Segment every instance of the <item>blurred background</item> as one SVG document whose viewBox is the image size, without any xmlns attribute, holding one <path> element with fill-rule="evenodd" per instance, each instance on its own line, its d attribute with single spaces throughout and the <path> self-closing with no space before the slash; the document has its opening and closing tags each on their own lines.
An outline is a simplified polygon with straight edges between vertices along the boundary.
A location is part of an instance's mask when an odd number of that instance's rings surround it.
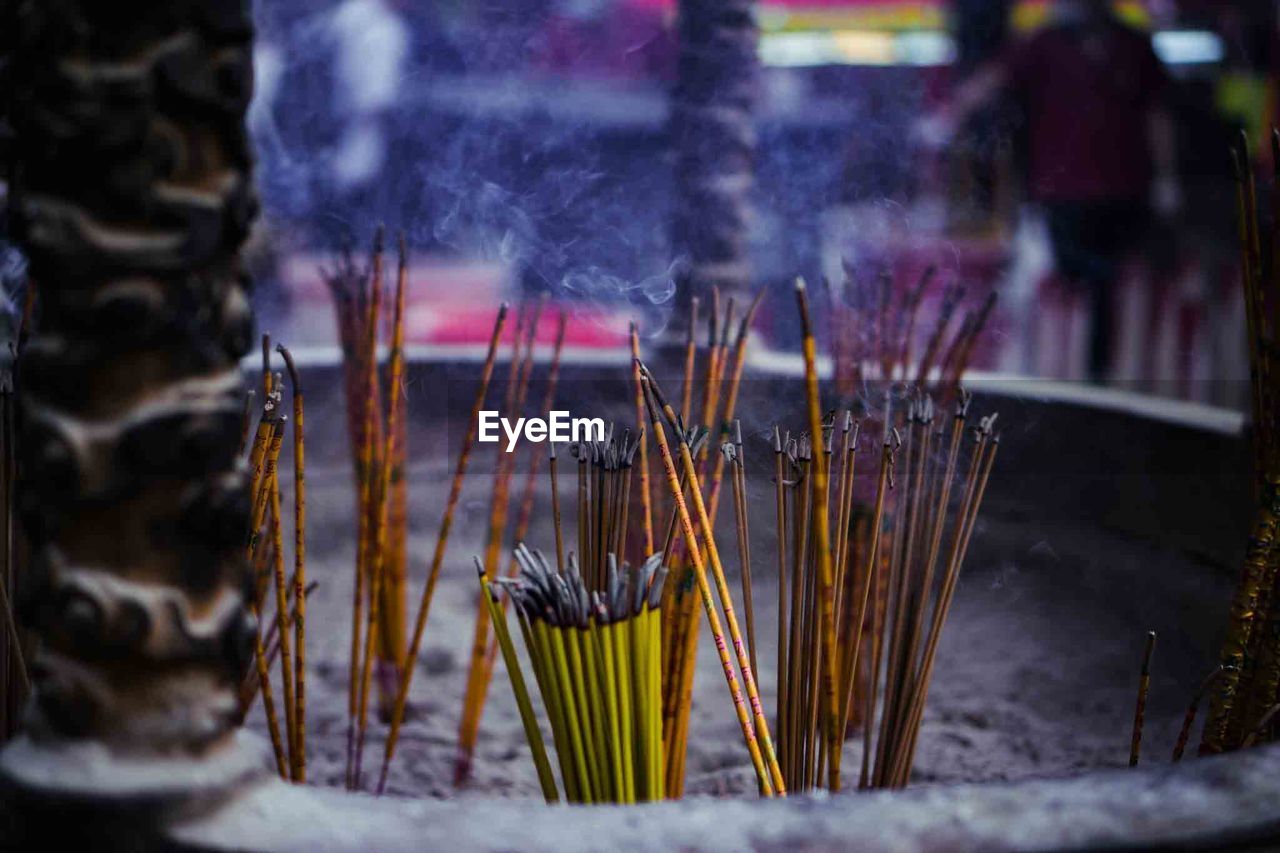
<svg viewBox="0 0 1280 853">
<path fill-rule="evenodd" d="M 735 215 L 734 272 L 717 282 L 778 289 L 759 318 L 764 346 L 784 351 L 798 344 L 787 289 L 794 275 L 828 283 L 822 298 L 857 305 L 886 282 L 903 292 L 932 264 L 939 270 L 922 312 L 935 311 L 947 284 L 962 283 L 968 303 L 1000 297 L 972 367 L 996 373 L 1096 381 L 1199 402 L 1243 406 L 1245 355 L 1230 147 L 1242 131 L 1250 138 L 1253 170 L 1270 181 L 1280 4 L 1271 0 L 1148 0 L 1112 4 L 1082 0 L 769 0 L 744 6 L 753 16 L 715 21 L 704 0 L 669 0 L 438 0 L 258 0 L 257 94 L 251 112 L 265 213 L 252 254 L 261 327 L 296 345 L 334 346 L 333 308 L 321 271 L 345 245 L 366 251 L 377 222 L 405 231 L 413 251 L 409 342 L 440 346 L 480 344 L 498 299 L 543 291 L 575 310 L 571 346 L 621 347 L 632 315 L 652 341 L 676 334 L 687 292 L 713 279 L 702 219 L 721 221 L 717 198 Z M 746 115 L 729 145 L 692 142 L 680 103 Z M 712 194 L 688 176 L 704 165 L 716 175 Z M 705 80 L 708 63 L 722 63 L 720 83 Z"/>
</svg>

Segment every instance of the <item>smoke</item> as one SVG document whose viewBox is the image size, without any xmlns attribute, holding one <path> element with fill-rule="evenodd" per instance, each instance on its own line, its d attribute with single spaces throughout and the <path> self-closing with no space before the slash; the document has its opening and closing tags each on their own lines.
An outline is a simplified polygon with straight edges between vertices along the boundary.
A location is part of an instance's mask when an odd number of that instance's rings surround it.
<svg viewBox="0 0 1280 853">
<path fill-rule="evenodd" d="M 267 217 L 295 245 L 324 254 L 346 242 L 362 245 L 379 222 L 404 230 L 415 250 L 503 264 L 523 292 L 544 291 L 588 305 L 623 305 L 639 316 L 644 335 L 658 334 L 668 323 L 677 285 L 670 238 L 672 172 L 667 129 L 667 84 L 657 76 L 559 76 L 538 70 L 552 27 L 547 7 L 511 9 L 485 5 L 446 12 L 417 5 L 354 0 L 317 5 L 282 2 L 258 6 L 260 77 L 251 126 L 261 162 L 257 176 Z M 788 70 L 767 71 L 760 115 L 755 207 L 751 244 L 757 281 L 784 281 L 799 273 L 817 279 L 834 249 L 823 219 L 834 206 L 906 198 L 909 146 L 902 144 L 921 97 L 917 80 L 878 79 L 849 69 L 809 79 Z M 353 114 L 341 75 L 360 65 L 336 60 L 343 49 L 337 11 L 355 3 L 398 16 L 410 35 L 393 100 Z M 338 186 L 349 126 L 358 125 L 363 143 L 378 138 L 380 170 L 368 183 Z M 791 338 L 789 312 L 763 321 L 775 337 Z M 378 27 L 393 45 L 395 27 L 384 20 Z"/>
<path fill-rule="evenodd" d="M 646 334 L 663 325 L 675 290 L 665 232 L 667 176 L 660 120 L 624 140 L 599 119 L 602 94 L 594 88 L 566 95 L 565 82 L 524 74 L 480 73 L 504 51 L 515 57 L 530 53 L 528 30 L 496 28 L 452 35 L 442 28 L 429 35 L 418 12 L 400 12 L 413 34 L 415 48 L 400 70 L 397 99 L 390 107 L 354 115 L 337 110 L 335 93 L 347 85 L 330 60 L 342 48 L 342 34 L 333 24 L 337 3 L 326 11 L 293 16 L 260 8 L 260 66 L 266 70 L 253 112 L 252 129 L 261 160 L 258 178 L 266 212 L 276 226 L 313 251 L 330 252 L 344 243 L 364 244 L 378 221 L 404 231 L 415 250 L 501 264 L 510 270 L 519 291 L 542 291 L 596 304 L 632 304 L 645 318 Z M 376 137 L 383 166 L 368 184 L 342 188 L 334 178 L 342 159 L 345 127 L 356 122 Z M 428 37 L 448 40 L 455 67 L 440 59 L 444 47 L 421 44 Z M 662 95 L 653 90 L 646 99 L 660 106 Z M 347 0 L 374 6 L 372 0 Z"/>
</svg>

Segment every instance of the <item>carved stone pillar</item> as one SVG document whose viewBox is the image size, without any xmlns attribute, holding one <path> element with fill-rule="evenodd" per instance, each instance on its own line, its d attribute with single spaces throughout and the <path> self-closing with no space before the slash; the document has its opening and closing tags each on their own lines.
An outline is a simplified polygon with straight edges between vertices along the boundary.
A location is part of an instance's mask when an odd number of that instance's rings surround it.
<svg viewBox="0 0 1280 853">
<path fill-rule="evenodd" d="M 250 658 L 255 626 L 244 605 L 251 578 L 244 554 L 248 511 L 246 472 L 236 456 L 242 400 L 238 362 L 252 344 L 252 320 L 238 252 L 257 210 L 244 117 L 252 87 L 252 27 L 247 0 L 11 0 L 16 6 L 10 73 L 16 173 L 12 212 L 39 297 L 40 322 L 20 360 L 20 522 L 31 548 L 20 612 L 39 640 L 32 664 L 34 694 L 24 734 L 0 756 L 0 772 L 14 790 L 95 799 L 187 797 L 250 777 L 262 767 L 259 750 L 235 732 L 237 686 Z"/>
</svg>

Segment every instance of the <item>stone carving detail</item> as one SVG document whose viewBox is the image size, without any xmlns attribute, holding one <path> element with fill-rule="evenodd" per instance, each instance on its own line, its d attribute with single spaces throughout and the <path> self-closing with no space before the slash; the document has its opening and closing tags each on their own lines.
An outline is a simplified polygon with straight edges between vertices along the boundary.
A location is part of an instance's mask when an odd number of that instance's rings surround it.
<svg viewBox="0 0 1280 853">
<path fill-rule="evenodd" d="M 21 614 L 41 639 L 33 670 L 36 698 L 28 731 L 34 741 L 87 737 L 125 755 L 203 751 L 225 740 L 236 720 L 236 690 L 249 659 L 255 627 L 243 604 L 252 579 L 244 556 L 248 509 L 245 472 L 236 455 L 241 405 L 238 362 L 252 344 L 252 321 L 238 251 L 257 212 L 244 119 L 252 87 L 251 20 L 245 0 L 17 0 L 10 72 L 16 170 L 12 211 L 39 297 L 40 321 L 22 359 L 19 372 L 23 454 L 18 512 L 33 553 Z"/>
</svg>

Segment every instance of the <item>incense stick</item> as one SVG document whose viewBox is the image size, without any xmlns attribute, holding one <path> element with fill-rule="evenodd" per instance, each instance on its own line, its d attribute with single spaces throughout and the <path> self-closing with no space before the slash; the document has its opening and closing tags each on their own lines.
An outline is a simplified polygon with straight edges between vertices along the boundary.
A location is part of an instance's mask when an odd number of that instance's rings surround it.
<svg viewBox="0 0 1280 853">
<path fill-rule="evenodd" d="M 1175 764 L 1182 759 L 1186 747 L 1189 741 L 1191 732 L 1201 701 L 1225 671 L 1224 667 L 1219 665 L 1203 681 L 1193 695 L 1188 705 L 1174 748 L 1171 760 Z"/>
<path fill-rule="evenodd" d="M 3 442 L 3 455 L 0 459 L 3 470 L 3 541 L 0 545 L 4 549 L 3 565 L 0 569 L 0 606 L 3 610 L 8 648 L 4 649 L 5 687 L 10 687 L 8 680 L 9 664 L 14 663 L 20 684 L 19 690 L 14 692 L 24 697 L 30 695 L 31 683 L 12 600 L 13 587 L 16 583 L 13 555 L 14 477 L 17 456 L 14 439 L 13 396 L 12 368 L 0 377 L 0 438 Z M 10 736 L 10 694 L 3 698 L 5 726 L 0 731 L 0 739 Z M 12 355 L 16 361 L 16 351 Z"/>
<path fill-rule="evenodd" d="M 270 334 L 264 332 L 261 336 L 261 380 L 263 384 L 263 389 L 264 399 L 271 396 L 273 388 L 270 367 Z"/>
<path fill-rule="evenodd" d="M 915 384 L 922 388 L 927 382 L 937 355 L 941 348 L 943 340 L 951 319 L 965 292 L 961 285 L 953 285 L 944 291 L 940 312 L 917 369 Z"/>
<path fill-rule="evenodd" d="M 908 780 L 924 705 L 928 692 L 942 628 L 946 620 L 964 559 L 1001 439 L 994 431 L 995 414 L 983 419 L 977 431 L 978 438 L 974 451 L 966 488 L 941 587 L 934 608 L 931 628 L 920 667 L 920 675 L 912 686 L 908 708 L 907 743 L 899 745 L 893 767 L 892 783 L 896 788 L 905 785 Z"/>
<path fill-rule="evenodd" d="M 913 352 L 914 332 L 919 308 L 923 300 L 924 295 L 936 274 L 936 266 L 931 264 L 923 271 L 915 289 L 907 297 L 904 311 L 906 318 L 905 326 L 901 341 L 898 360 L 901 368 L 900 378 L 905 381 L 910 368 Z"/>
<path fill-rule="evenodd" d="M 394 755 L 407 704 L 408 696 L 434 592 L 443 560 L 466 473 L 480 412 L 483 407 L 494 368 L 498 348 L 508 309 L 504 302 L 498 309 L 470 416 L 468 420 L 437 537 L 430 567 L 415 621 L 415 625 L 392 714 L 377 790 L 380 795 L 384 791 L 388 775 L 390 762 Z"/>
<path fill-rule="evenodd" d="M 1236 181 L 1237 216 L 1250 360 L 1251 408 L 1254 424 L 1254 468 L 1258 505 L 1242 573 L 1233 601 L 1221 658 L 1223 673 L 1212 696 L 1200 749 L 1202 753 L 1216 753 L 1239 745 L 1249 721 L 1239 696 L 1249 697 L 1256 665 L 1257 631 L 1255 623 L 1265 616 L 1262 597 L 1271 568 L 1269 559 L 1277 514 L 1280 510 L 1280 476 L 1275 467 L 1277 443 L 1271 395 L 1274 391 L 1271 375 L 1273 351 L 1268 328 L 1265 295 L 1275 287 L 1276 276 L 1263 276 L 1260 267 L 1256 196 L 1246 137 L 1242 134 L 1240 147 L 1231 149 Z"/>
<path fill-rule="evenodd" d="M 349 671 L 346 785 L 349 790 L 355 787 L 356 742 L 359 719 L 363 715 L 360 709 L 361 684 L 364 680 L 361 663 L 361 629 L 365 576 L 369 569 L 372 532 L 369 528 L 370 512 L 374 497 L 374 478 L 373 469 L 377 408 L 371 396 L 377 385 L 377 326 L 382 287 L 382 231 L 379 227 L 375 241 L 373 273 L 370 277 L 371 294 L 365 328 L 366 334 L 361 365 L 365 371 L 363 390 L 364 418 L 362 441 L 357 468 L 359 482 L 357 559 L 355 568 L 352 607 L 352 626 Z M 373 609 L 376 598 L 371 592 L 368 606 Z"/>
<path fill-rule="evenodd" d="M 10 664 L 17 670 L 20 685 L 18 690 L 9 690 L 3 703 L 4 727 L 0 734 L 7 738 L 13 733 L 13 718 L 20 702 L 30 695 L 31 688 L 30 677 L 12 602 L 17 585 L 14 561 L 14 517 L 15 511 L 14 490 L 17 455 L 14 422 L 14 407 L 12 366 L 17 360 L 17 348 L 11 343 L 11 368 L 0 376 L 0 438 L 3 442 L 3 454 L 0 463 L 3 467 L 3 530 L 1 534 L 3 551 L 3 575 L 0 579 L 0 592 L 3 596 L 3 607 L 5 612 L 7 647 L 4 652 L 5 687 L 12 688 L 9 678 Z"/>
<path fill-rule="evenodd" d="M 405 475 L 407 444 L 407 396 L 402 386 L 398 396 L 387 404 L 398 408 L 393 419 L 388 412 L 384 451 L 391 458 L 384 500 L 387 517 L 385 540 L 380 553 L 383 564 L 382 603 L 379 616 L 375 677 L 378 687 L 381 718 L 389 718 L 405 650 L 407 545 L 408 479 Z M 407 302 L 409 286 L 409 259 L 405 238 L 402 231 L 398 236 L 397 291 Z M 389 319 L 393 344 L 398 334 L 403 343 L 405 312 L 392 303 Z M 403 384 L 405 368 L 402 364 L 399 376 L 388 376 L 388 382 Z"/>
<path fill-rule="evenodd" d="M 1272 725 L 1280 713 L 1280 703 L 1272 705 L 1262 717 L 1257 724 L 1247 736 L 1241 744 L 1242 748 L 1247 748 L 1253 746 L 1257 741 Z"/>
<path fill-rule="evenodd" d="M 557 471 L 557 463 L 558 459 L 555 442 L 548 442 L 549 450 L 549 471 L 555 542 L 555 551 L 557 570 L 562 575 L 565 570 L 565 562 L 562 519 Z"/>
<path fill-rule="evenodd" d="M 837 731 L 838 709 L 836 694 L 836 670 L 833 574 L 831 562 L 826 456 L 822 441 L 822 423 L 816 362 L 816 350 L 804 281 L 797 280 L 795 290 L 800 317 L 810 432 L 814 439 L 814 458 L 812 486 L 814 504 L 815 538 L 820 604 L 819 630 L 822 650 L 821 674 L 824 711 L 827 716 L 827 746 L 829 757 L 828 786 L 833 792 L 840 789 L 840 757 L 843 734 Z"/>
<path fill-rule="evenodd" d="M 295 778 L 297 730 L 296 696 L 294 682 L 294 662 L 291 641 L 286 623 L 288 609 L 284 557 L 280 491 L 277 467 L 274 458 L 271 462 L 270 481 L 270 528 L 273 557 L 273 571 L 276 600 L 276 626 L 280 650 L 281 680 L 286 720 L 286 730 L 290 771 L 290 778 Z M 283 434 L 283 425 L 279 431 Z"/>
<path fill-rule="evenodd" d="M 256 695 L 259 686 L 257 670 L 251 670 L 245 673 L 240 689 L 240 715 L 242 720 Z M 268 621 L 268 630 L 262 638 L 268 670 L 278 658 L 280 647 L 278 641 L 277 626 L 274 618 Z M 295 605 L 286 616 L 286 626 L 292 626 L 296 624 L 297 609 Z M 304 598 L 308 597 L 319 585 L 319 581 L 311 581 L 304 591 Z"/>
<path fill-rule="evenodd" d="M 653 390 L 652 380 L 641 364 L 649 418 L 664 466 L 668 483 L 687 540 L 695 545 L 689 551 L 695 570 L 695 577 L 729 690 L 733 701 L 762 795 L 773 796 L 771 772 L 765 768 L 759 745 L 739 689 L 732 662 L 730 658 L 706 576 L 706 571 L 696 541 L 693 525 L 679 485 L 679 480 L 660 416 L 651 397 Z M 690 476 L 692 494 L 699 495 L 699 489 L 696 477 Z M 681 445 L 685 448 L 682 457 L 687 457 L 687 445 Z"/>
<path fill-rule="evenodd" d="M 463 710 L 459 728 L 459 748 L 454 771 L 454 785 L 461 785 L 469 778 L 471 762 L 488 685 L 485 663 L 488 646 L 488 611 L 481 602 L 477 608 Z M 487 576 L 496 578 L 509 508 L 511 479 L 514 473 L 515 453 L 500 454 L 490 503 L 489 532 L 484 561 Z M 513 340 L 512 359 L 508 376 L 504 413 L 518 415 L 522 411 L 531 368 L 538 321 L 545 303 L 543 298 L 531 312 L 524 342 L 518 333 Z"/>
<path fill-rule="evenodd" d="M 1150 683 L 1150 666 L 1156 640 L 1156 634 L 1153 630 L 1147 633 L 1140 674 L 1129 759 L 1129 767 L 1138 766 L 1140 753 L 1148 692 Z"/>
<path fill-rule="evenodd" d="M 283 430 L 282 418 L 275 414 L 276 396 L 268 393 L 253 445 L 251 464 L 251 507 L 246 558 L 252 561 L 260 541 L 258 536 L 269 502 L 267 491 L 273 478 L 275 464 L 272 449 L 279 449 L 277 434 Z M 254 657 L 269 735 L 279 775 L 285 780 L 289 780 L 289 765 L 287 749 L 281 735 L 279 720 L 269 677 L 268 665 L 262 637 L 262 611 L 260 597 L 255 591 L 247 603 L 255 620 L 254 639 Z M 248 710 L 245 705 L 241 710 L 242 714 Z"/>
<path fill-rule="evenodd" d="M 731 455 L 732 476 L 735 505 L 735 521 L 738 537 L 740 572 L 743 592 L 744 612 L 747 629 L 747 642 L 752 672 L 759 673 L 756 651 L 756 640 L 750 552 L 749 517 L 746 492 L 745 463 L 740 421 L 734 420 L 734 443 L 724 445 L 726 455 Z"/>
<path fill-rule="evenodd" d="M 760 747 L 753 752 L 753 761 L 763 759 L 763 765 L 757 768 L 763 793 L 767 796 L 774 794 L 785 795 L 786 789 L 760 700 L 754 676 L 733 608 L 731 596 L 714 538 L 714 531 L 703 502 L 699 481 L 687 443 L 681 442 L 679 447 L 682 466 L 690 484 L 690 490 L 725 619 L 754 717 L 755 730 L 749 741 L 749 749 L 758 742 Z M 668 475 L 669 485 L 673 488 L 685 533 L 692 547 L 689 552 L 698 573 L 698 583 L 727 676 L 732 679 L 732 668 L 718 624 L 693 526 L 679 490 L 673 462 L 659 423 L 653 427 L 664 450 L 664 463 L 669 465 Z M 678 422 L 676 415 L 663 398 L 655 380 L 641 363 L 640 368 L 645 380 L 645 388 L 649 395 L 650 421 L 654 422 L 657 414 L 655 402 L 672 425 Z M 745 709 L 740 708 L 745 729 L 749 731 L 751 723 L 745 716 Z M 760 772 L 767 767 L 767 775 Z"/>
<path fill-rule="evenodd" d="M 295 743 L 291 752 L 293 759 L 292 773 L 295 781 L 306 782 L 306 572 L 306 508 L 305 485 L 304 408 L 304 398 L 300 378 L 291 353 L 281 343 L 276 347 L 285 362 L 290 377 L 293 399 L 294 474 L 294 595 L 296 612 L 294 617 L 295 639 L 294 643 L 296 668 L 294 678 L 296 724 Z"/>
<path fill-rule="evenodd" d="M 712 311 L 708 326 L 708 354 L 703 400 L 703 427 L 708 435 L 718 430 L 721 439 L 727 438 L 730 424 L 734 416 L 745 362 L 746 343 L 753 319 L 765 292 L 758 293 L 740 322 L 734 348 L 733 370 L 729 377 L 722 420 L 719 413 L 720 397 L 726 386 L 724 376 L 729 364 L 729 335 L 732 327 L 733 299 L 728 300 L 723 324 L 719 325 L 719 292 L 713 288 Z M 696 629 L 697 606 L 690 596 L 683 607 L 668 606 L 670 625 L 664 633 L 677 639 L 669 645 L 663 672 L 667 673 L 666 704 L 675 728 L 674 737 L 667 737 L 669 770 L 673 772 L 668 787 L 670 795 L 679 796 L 683 787 L 684 747 L 688 724 L 687 706 L 681 698 L 691 694 L 694 670 L 692 663 L 698 633 Z M 725 461 L 723 456 L 717 454 L 705 501 L 712 526 L 717 518 Z M 674 507 L 663 554 L 676 559 L 680 543 Z M 700 483 L 706 483 L 706 446 L 690 448 L 697 461 L 697 474 Z M 679 432 L 685 418 L 678 415 L 671 423 L 674 430 Z M 689 477 L 683 469 L 680 482 L 683 490 Z M 686 361 L 686 374 L 691 376 L 692 362 Z M 684 392 L 687 399 L 689 384 L 686 380 Z M 674 593 L 680 588 L 673 583 Z"/>
<path fill-rule="evenodd" d="M 375 651 L 374 642 L 382 599 L 382 591 L 386 569 L 388 518 L 388 503 L 394 454 L 392 444 L 395 439 L 402 410 L 399 404 L 403 386 L 404 352 L 404 329 L 403 320 L 407 279 L 405 245 L 402 237 L 400 243 L 400 267 L 394 300 L 393 335 L 389 354 L 390 372 L 389 402 L 387 412 L 386 445 L 381 455 L 381 466 L 373 492 L 375 526 L 371 548 L 368 558 L 371 571 L 368 612 L 360 678 L 357 733 L 351 786 L 357 790 L 362 787 L 362 760 L 367 721 L 368 699 Z M 369 338 L 376 344 L 376 311 L 371 314 L 370 323 L 375 329 Z M 370 359 L 376 362 L 376 353 L 371 346 Z M 371 372 L 371 384 L 376 381 L 376 373 Z"/>
<path fill-rule="evenodd" d="M 287 753 L 281 736 L 279 722 L 269 677 L 266 658 L 260 633 L 255 630 L 255 645 L 254 652 L 259 681 L 259 687 L 262 697 L 269 735 L 277 767 L 277 771 L 282 779 L 288 780 L 289 776 Z M 255 603 L 250 602 L 252 614 L 257 622 L 261 623 L 261 610 Z"/>
<path fill-rule="evenodd" d="M 640 473 L 640 489 L 642 505 L 642 528 L 645 557 L 651 555 L 654 550 L 654 536 L 652 514 L 652 499 L 648 458 L 648 442 L 643 433 L 645 415 L 644 411 L 643 390 L 637 365 L 640 358 L 639 336 L 636 324 L 630 323 L 630 340 L 633 362 L 632 373 L 635 395 L 636 427 L 641 433 L 639 441 Z"/>
<path fill-rule="evenodd" d="M 544 797 L 547 803 L 557 802 L 559 798 L 550 766 L 531 703 L 504 617 L 497 608 L 497 598 L 486 576 L 483 564 L 476 557 L 475 562 L 478 573 L 483 599 L 489 608 L 495 631 L 512 684 L 525 733 L 530 744 Z"/>
<path fill-rule="evenodd" d="M 525 539 L 532 516 L 537 476 L 542 456 L 538 453 L 532 453 L 517 516 L 513 537 L 514 542 L 521 542 Z M 538 411 L 549 417 L 554 404 L 567 321 L 567 315 L 562 310 L 559 314 L 557 331 L 543 401 Z M 490 639 L 486 654 L 483 677 L 486 682 L 491 680 L 499 639 L 496 634 Z M 518 574 L 519 564 L 513 553 L 506 576 L 513 578 Z M 475 725 L 479 726 L 479 719 L 483 709 L 483 694 L 480 707 L 476 711 Z"/>
<path fill-rule="evenodd" d="M 786 570 L 787 538 L 787 502 L 786 498 L 784 445 L 779 428 L 775 423 L 773 430 L 775 501 L 776 540 L 776 550 L 778 577 L 777 683 L 778 707 L 779 713 L 775 718 L 775 725 L 784 759 L 786 742 L 780 710 L 786 705 L 787 685 L 787 672 L 785 664 L 787 657 L 787 641 L 786 620 L 782 617 L 787 611 Z"/>
</svg>

